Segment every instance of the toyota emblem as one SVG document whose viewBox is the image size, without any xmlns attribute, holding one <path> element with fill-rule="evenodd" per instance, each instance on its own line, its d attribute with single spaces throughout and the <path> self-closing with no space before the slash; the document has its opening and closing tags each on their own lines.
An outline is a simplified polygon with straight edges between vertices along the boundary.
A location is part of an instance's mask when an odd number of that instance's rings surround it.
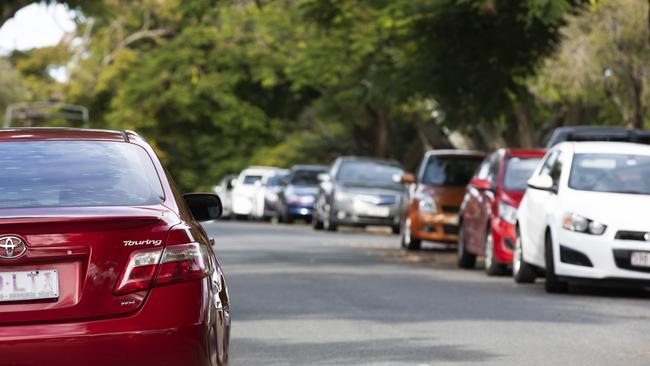
<svg viewBox="0 0 650 366">
<path fill-rule="evenodd" d="M 0 239 L 0 258 L 7 259 L 16 259 L 22 256 L 27 252 L 27 248 L 23 240 L 17 237 L 13 236 L 2 236 Z"/>
</svg>

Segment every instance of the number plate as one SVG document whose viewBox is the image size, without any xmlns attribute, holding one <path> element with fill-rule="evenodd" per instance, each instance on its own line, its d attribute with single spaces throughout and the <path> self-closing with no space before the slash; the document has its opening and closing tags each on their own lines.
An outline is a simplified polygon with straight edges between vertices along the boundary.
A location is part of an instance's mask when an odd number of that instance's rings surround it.
<svg viewBox="0 0 650 366">
<path fill-rule="evenodd" d="M 650 252 L 632 252 L 631 255 L 631 265 L 639 267 L 650 267 Z"/>
<path fill-rule="evenodd" d="M 59 292 L 58 272 L 55 270 L 40 270 L 38 271 L 4 272 L 0 272 L 0 302 L 34 300 L 59 298 Z"/>
<path fill-rule="evenodd" d="M 388 207 L 384 207 L 378 206 L 376 207 L 367 207 L 366 209 L 366 213 L 368 216 L 381 217 L 388 217 L 390 214 L 390 208 Z"/>
</svg>

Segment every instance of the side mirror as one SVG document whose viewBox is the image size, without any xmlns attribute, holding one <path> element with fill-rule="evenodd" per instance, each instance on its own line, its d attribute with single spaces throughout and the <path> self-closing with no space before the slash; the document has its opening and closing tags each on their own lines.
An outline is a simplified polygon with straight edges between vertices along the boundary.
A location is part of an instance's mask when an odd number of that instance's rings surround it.
<svg viewBox="0 0 650 366">
<path fill-rule="evenodd" d="M 201 222 L 215 220 L 222 216 L 223 210 L 222 202 L 218 195 L 211 193 L 189 193 L 182 196 L 184 198 L 193 216 L 197 221 Z"/>
<path fill-rule="evenodd" d="M 405 184 L 412 184 L 416 182 L 416 180 L 414 174 L 410 173 L 404 173 L 400 178 L 400 183 Z"/>
<path fill-rule="evenodd" d="M 321 173 L 317 175 L 317 179 L 321 182 L 329 182 L 330 180 L 330 175 L 327 173 Z"/>
<path fill-rule="evenodd" d="M 549 191 L 554 191 L 554 186 L 553 179 L 548 175 L 539 175 L 533 177 L 529 179 L 527 183 L 530 188 Z"/>
<path fill-rule="evenodd" d="M 481 190 L 490 190 L 493 188 L 491 182 L 487 180 L 483 179 L 474 178 L 470 181 L 470 185 L 475 188 Z"/>
</svg>

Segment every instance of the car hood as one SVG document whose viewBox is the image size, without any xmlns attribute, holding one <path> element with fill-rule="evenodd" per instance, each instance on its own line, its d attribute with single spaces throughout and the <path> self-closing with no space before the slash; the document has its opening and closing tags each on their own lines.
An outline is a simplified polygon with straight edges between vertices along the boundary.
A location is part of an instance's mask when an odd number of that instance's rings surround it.
<svg viewBox="0 0 650 366">
<path fill-rule="evenodd" d="M 648 221 L 648 213 L 650 213 L 650 195 L 594 192 L 571 190 L 564 194 L 562 198 L 563 202 L 562 206 L 565 212 L 569 212 L 576 213 L 585 217 L 602 223 L 606 225 L 626 230 L 650 231 L 650 224 Z"/>
<path fill-rule="evenodd" d="M 344 191 L 354 193 L 356 192 L 364 194 L 377 194 L 388 193 L 392 194 L 405 192 L 403 185 L 397 183 L 393 184 L 388 183 L 384 184 L 371 183 L 355 182 L 345 183 L 339 183 L 338 188 Z"/>
</svg>

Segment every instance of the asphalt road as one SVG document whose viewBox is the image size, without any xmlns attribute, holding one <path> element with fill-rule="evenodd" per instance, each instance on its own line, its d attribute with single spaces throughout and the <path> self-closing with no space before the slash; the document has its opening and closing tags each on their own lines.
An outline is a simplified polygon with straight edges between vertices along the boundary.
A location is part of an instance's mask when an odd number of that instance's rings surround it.
<svg viewBox="0 0 650 366">
<path fill-rule="evenodd" d="M 568 295 L 547 295 L 540 283 L 530 286 L 515 285 L 510 277 L 487 278 L 481 270 L 462 271 L 455 268 L 453 250 L 431 249 L 415 254 L 405 253 L 399 249 L 397 236 L 360 230 L 332 233 L 315 232 L 309 227 L 237 222 L 219 222 L 205 226 L 218 242 L 215 247 L 227 277 L 232 305 L 233 329 L 231 344 L 231 366 L 284 365 L 408 365 L 415 366 L 457 364 L 534 365 L 649 365 L 650 361 L 650 294 L 646 292 L 572 287 Z"/>
</svg>

